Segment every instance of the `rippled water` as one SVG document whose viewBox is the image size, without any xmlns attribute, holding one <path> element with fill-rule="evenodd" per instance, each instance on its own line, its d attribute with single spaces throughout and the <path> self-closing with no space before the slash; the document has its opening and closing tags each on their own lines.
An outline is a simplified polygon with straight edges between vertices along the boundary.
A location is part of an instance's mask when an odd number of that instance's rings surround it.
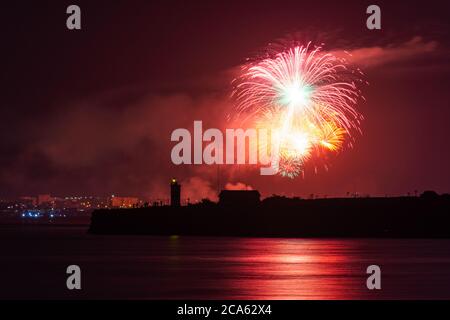
<svg viewBox="0 0 450 320">
<path fill-rule="evenodd" d="M 101 236 L 87 235 L 84 228 L 28 226 L 24 227 L 0 227 L 0 298 L 67 298 L 182 299 L 432 299 L 450 299 L 450 240 L 302 239 L 216 238 L 186 237 L 114 236 Z M 65 268 L 71 264 L 78 264 L 82 269 L 82 291 L 67 291 Z M 382 291 L 369 291 L 366 287 L 366 267 L 372 264 L 380 265 L 382 272 Z"/>
</svg>

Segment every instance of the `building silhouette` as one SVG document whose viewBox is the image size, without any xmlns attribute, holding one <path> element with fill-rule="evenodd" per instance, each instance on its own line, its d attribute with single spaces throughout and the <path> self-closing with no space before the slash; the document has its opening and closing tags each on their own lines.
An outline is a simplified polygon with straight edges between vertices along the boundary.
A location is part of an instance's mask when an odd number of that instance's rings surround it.
<svg viewBox="0 0 450 320">
<path fill-rule="evenodd" d="M 219 195 L 219 205 L 224 206 L 257 206 L 260 202 L 260 193 L 256 190 L 222 190 Z"/>
</svg>

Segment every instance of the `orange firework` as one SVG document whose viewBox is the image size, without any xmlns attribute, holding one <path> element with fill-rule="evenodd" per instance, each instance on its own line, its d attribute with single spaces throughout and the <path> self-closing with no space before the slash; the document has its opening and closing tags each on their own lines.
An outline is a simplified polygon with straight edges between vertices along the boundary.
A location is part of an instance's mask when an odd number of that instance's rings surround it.
<svg viewBox="0 0 450 320">
<path fill-rule="evenodd" d="M 255 119 L 259 127 L 267 128 L 271 131 L 273 140 L 276 144 L 280 161 L 278 168 L 281 175 L 293 178 L 298 175 L 306 161 L 310 159 L 315 150 L 324 150 L 330 152 L 335 152 L 342 149 L 347 138 L 351 139 L 354 131 L 360 132 L 359 124 L 362 117 L 355 108 L 360 95 L 356 83 L 361 79 L 356 79 L 354 70 L 351 70 L 344 59 L 340 59 L 329 53 L 323 53 L 320 47 L 312 48 L 308 45 L 289 48 L 270 57 L 243 66 L 243 73 L 241 77 L 235 80 L 235 89 L 233 93 L 238 102 L 236 107 L 238 115 L 245 115 L 246 119 Z"/>
</svg>

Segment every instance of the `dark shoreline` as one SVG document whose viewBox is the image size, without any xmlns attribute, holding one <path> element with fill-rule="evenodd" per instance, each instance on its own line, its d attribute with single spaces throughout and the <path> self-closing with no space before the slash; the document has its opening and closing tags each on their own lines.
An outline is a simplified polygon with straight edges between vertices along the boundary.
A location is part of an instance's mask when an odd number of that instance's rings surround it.
<svg viewBox="0 0 450 320">
<path fill-rule="evenodd" d="M 450 199 L 441 196 L 429 199 L 414 197 L 384 198 L 353 198 L 308 200 L 281 198 L 272 198 L 255 206 L 226 206 L 210 203 L 179 207 L 164 206 L 133 209 L 121 209 L 97 210 L 93 212 L 88 233 L 94 234 L 115 234 L 212 236 L 260 237 L 305 238 L 450 238 Z"/>
</svg>

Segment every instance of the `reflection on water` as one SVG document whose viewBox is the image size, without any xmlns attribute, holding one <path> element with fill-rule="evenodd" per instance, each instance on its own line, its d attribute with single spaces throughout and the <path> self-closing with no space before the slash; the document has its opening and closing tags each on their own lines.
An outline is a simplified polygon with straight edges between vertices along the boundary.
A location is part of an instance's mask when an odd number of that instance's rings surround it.
<svg viewBox="0 0 450 320">
<path fill-rule="evenodd" d="M 0 270 L 5 277 L 0 292 L 1 298 L 73 298 L 180 299 L 413 299 L 450 298 L 450 240 L 306 239 L 207 238 L 184 237 L 106 236 L 87 236 L 82 229 L 71 228 L 51 229 L 44 228 L 24 229 L 3 229 L 0 238 Z M 70 292 L 65 289 L 65 267 L 70 264 L 79 264 L 83 273 L 83 292 Z M 380 265 L 382 272 L 382 291 L 369 291 L 366 287 L 366 267 L 372 264 Z"/>
</svg>

